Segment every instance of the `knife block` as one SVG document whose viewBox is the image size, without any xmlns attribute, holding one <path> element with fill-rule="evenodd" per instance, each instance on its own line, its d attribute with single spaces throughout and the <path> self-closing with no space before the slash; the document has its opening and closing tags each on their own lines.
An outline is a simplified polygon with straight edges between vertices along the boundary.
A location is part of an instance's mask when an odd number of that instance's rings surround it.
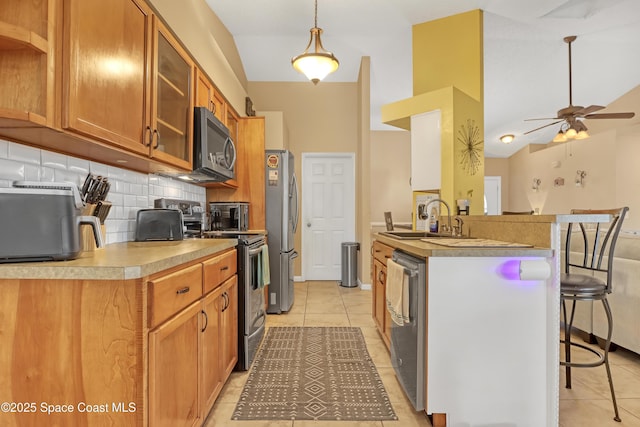
<svg viewBox="0 0 640 427">
<path fill-rule="evenodd" d="M 80 227 L 81 237 L 82 251 L 94 251 L 97 249 L 95 239 L 92 226 L 87 224 L 82 224 Z M 87 204 L 82 211 L 82 215 L 86 215 L 90 216 L 95 214 L 96 204 Z M 106 227 L 103 223 L 100 226 L 100 231 L 103 240 L 106 244 Z"/>
</svg>

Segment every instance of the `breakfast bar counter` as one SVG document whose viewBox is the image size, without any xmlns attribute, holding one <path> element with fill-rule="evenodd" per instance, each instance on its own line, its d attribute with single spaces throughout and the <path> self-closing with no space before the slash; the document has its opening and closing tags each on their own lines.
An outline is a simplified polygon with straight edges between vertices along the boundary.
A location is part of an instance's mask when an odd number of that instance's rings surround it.
<svg viewBox="0 0 640 427">
<path fill-rule="evenodd" d="M 558 427 L 560 297 L 559 290 L 561 243 L 561 223 L 573 221 L 603 222 L 609 219 L 608 215 L 591 215 L 587 217 L 573 215 L 463 216 L 462 238 L 436 237 L 429 242 L 416 238 L 395 238 L 384 232 L 374 233 L 374 255 L 389 258 L 394 249 L 425 259 L 426 271 L 424 299 L 425 311 L 425 375 L 424 406 L 426 413 L 434 415 L 434 426 L 444 425 L 435 421 L 446 417 L 446 425 L 450 427 L 497 425 L 527 427 Z M 389 346 L 394 347 L 392 326 Z M 379 289 L 375 276 L 375 293 Z M 374 313 L 374 320 L 381 317 Z"/>
</svg>

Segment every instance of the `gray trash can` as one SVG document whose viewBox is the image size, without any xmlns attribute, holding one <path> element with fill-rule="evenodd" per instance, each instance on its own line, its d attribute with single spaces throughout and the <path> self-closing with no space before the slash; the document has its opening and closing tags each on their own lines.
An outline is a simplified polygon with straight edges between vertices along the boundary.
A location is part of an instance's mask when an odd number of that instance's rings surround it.
<svg viewBox="0 0 640 427">
<path fill-rule="evenodd" d="M 359 249 L 359 242 L 343 242 L 341 245 L 341 276 L 342 280 L 338 283 L 343 287 L 357 287 L 357 252 Z"/>
</svg>

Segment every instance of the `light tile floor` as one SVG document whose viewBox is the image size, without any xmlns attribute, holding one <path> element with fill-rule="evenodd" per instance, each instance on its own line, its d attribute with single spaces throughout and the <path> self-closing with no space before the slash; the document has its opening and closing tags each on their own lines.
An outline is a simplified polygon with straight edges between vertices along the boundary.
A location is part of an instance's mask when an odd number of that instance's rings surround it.
<svg viewBox="0 0 640 427">
<path fill-rule="evenodd" d="M 416 413 L 406 398 L 395 377 L 388 352 L 374 325 L 371 315 L 371 292 L 353 288 L 341 288 L 335 281 L 295 283 L 295 303 L 289 313 L 268 316 L 267 327 L 276 326 L 352 326 L 361 328 L 370 354 L 378 370 L 399 420 L 375 422 L 301 421 L 232 421 L 231 417 L 249 372 L 233 372 L 205 423 L 205 427 L 224 427 L 228 426 L 249 427 L 411 427 L 427 427 L 432 425 L 423 413 Z M 621 350 L 611 354 L 611 363 L 622 423 L 613 422 L 613 411 L 604 367 L 573 370 L 573 387 L 570 391 L 564 388 L 564 372 L 561 370 L 560 403 L 560 427 L 604 427 L 609 426 L 640 427 L 640 356 Z"/>
</svg>

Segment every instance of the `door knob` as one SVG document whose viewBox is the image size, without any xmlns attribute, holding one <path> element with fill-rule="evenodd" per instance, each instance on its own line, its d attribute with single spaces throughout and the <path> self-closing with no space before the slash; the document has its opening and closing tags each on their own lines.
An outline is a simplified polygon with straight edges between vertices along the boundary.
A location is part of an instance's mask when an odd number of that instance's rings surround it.
<svg viewBox="0 0 640 427">
<path fill-rule="evenodd" d="M 307 227 L 311 227 L 311 222 L 307 222 L 306 226 L 307 224 Z"/>
</svg>

